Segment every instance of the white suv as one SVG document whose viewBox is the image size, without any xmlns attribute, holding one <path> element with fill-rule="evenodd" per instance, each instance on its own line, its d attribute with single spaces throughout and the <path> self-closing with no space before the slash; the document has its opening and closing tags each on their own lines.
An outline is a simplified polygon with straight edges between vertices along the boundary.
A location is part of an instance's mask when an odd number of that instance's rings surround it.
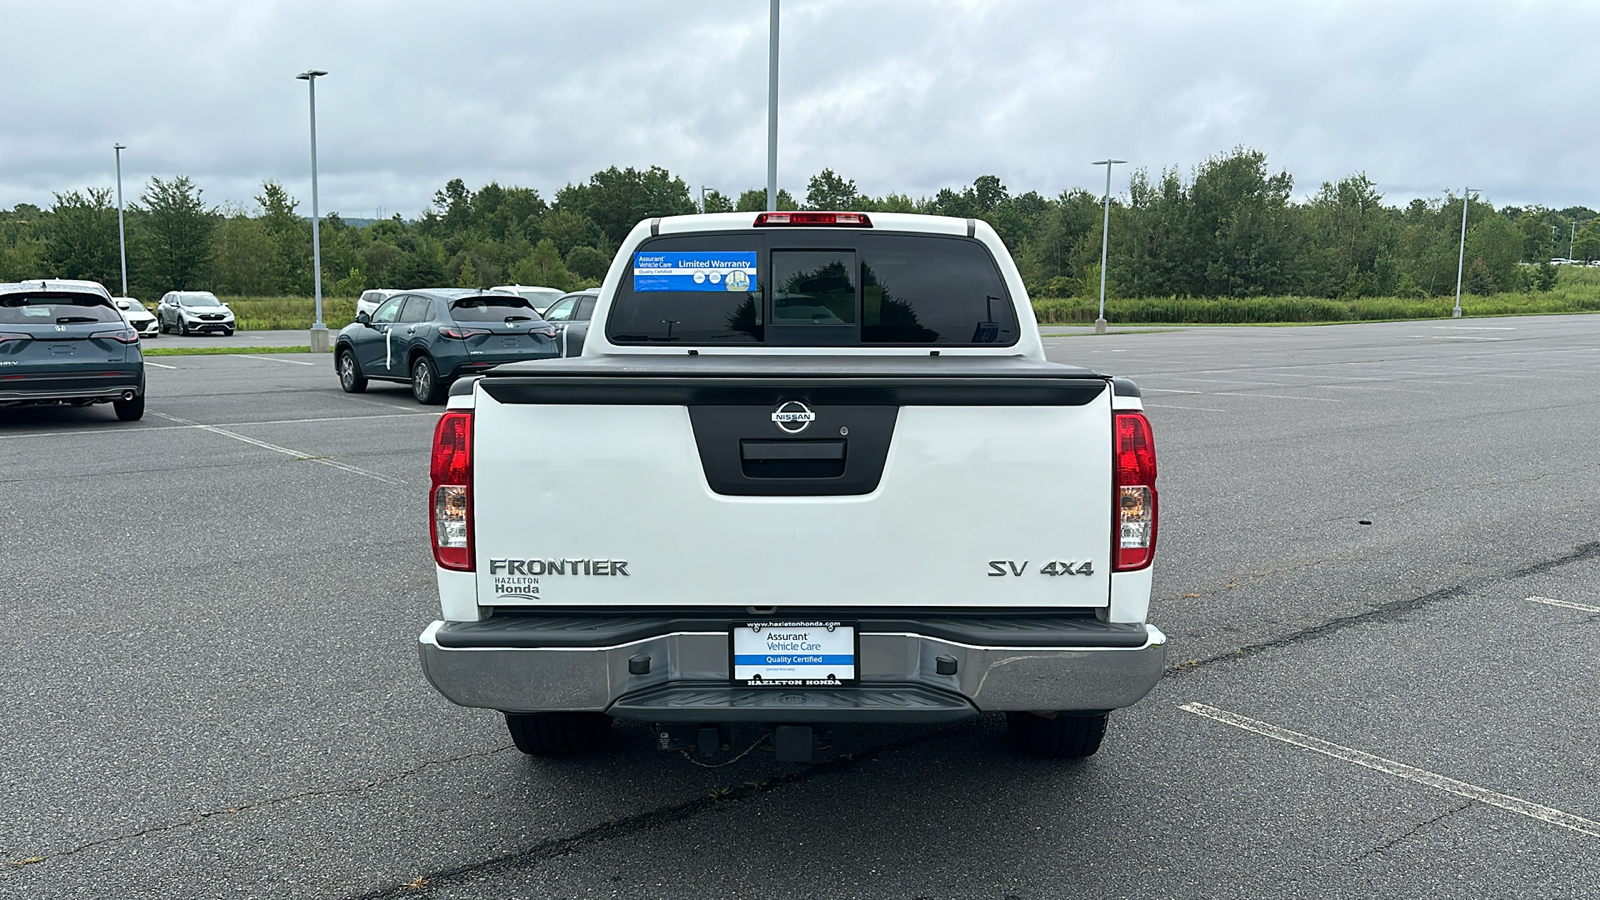
<svg viewBox="0 0 1600 900">
<path fill-rule="evenodd" d="M 554 288 L 538 286 L 508 285 L 491 287 L 491 291 L 515 294 L 527 300 L 541 313 L 563 296 L 564 292 Z"/>
<path fill-rule="evenodd" d="M 236 325 L 235 316 L 231 309 L 209 291 L 171 291 L 163 296 L 157 307 L 158 328 L 162 333 L 173 332 L 186 336 L 193 333 L 216 332 L 228 336 L 233 335 Z"/>
<path fill-rule="evenodd" d="M 395 289 L 371 289 L 363 292 L 356 301 L 356 316 L 364 312 L 370 317 L 375 313 L 377 308 L 386 300 L 403 292 Z"/>
</svg>

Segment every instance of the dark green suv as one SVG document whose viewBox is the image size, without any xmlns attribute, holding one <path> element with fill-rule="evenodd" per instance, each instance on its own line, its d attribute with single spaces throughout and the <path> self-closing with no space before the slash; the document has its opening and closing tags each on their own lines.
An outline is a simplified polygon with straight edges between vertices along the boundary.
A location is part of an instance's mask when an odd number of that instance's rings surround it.
<svg viewBox="0 0 1600 900">
<path fill-rule="evenodd" d="M 417 289 L 384 300 L 373 315 L 360 314 L 357 321 L 338 332 L 335 347 L 335 364 L 342 389 L 352 393 L 364 391 L 371 379 L 409 383 L 418 402 L 428 404 L 441 403 L 454 379 L 509 362 L 560 356 L 555 327 L 543 319 L 528 300 L 516 295 L 460 289 Z"/>
<path fill-rule="evenodd" d="M 0 408 L 36 405 L 86 406 L 99 403 L 112 403 L 119 420 L 139 420 L 144 412 L 145 374 L 139 338 L 101 286 L 92 282 L 46 281 L 0 284 Z"/>
</svg>

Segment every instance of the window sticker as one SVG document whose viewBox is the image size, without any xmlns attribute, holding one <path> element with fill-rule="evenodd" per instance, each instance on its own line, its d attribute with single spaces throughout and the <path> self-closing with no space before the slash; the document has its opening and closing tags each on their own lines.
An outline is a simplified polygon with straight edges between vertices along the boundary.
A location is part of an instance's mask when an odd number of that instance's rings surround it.
<svg viewBox="0 0 1600 900">
<path fill-rule="evenodd" d="M 757 254 L 753 252 L 702 251 L 660 253 L 638 252 L 634 253 L 633 288 L 634 292 L 692 291 L 743 292 L 757 289 Z"/>
</svg>

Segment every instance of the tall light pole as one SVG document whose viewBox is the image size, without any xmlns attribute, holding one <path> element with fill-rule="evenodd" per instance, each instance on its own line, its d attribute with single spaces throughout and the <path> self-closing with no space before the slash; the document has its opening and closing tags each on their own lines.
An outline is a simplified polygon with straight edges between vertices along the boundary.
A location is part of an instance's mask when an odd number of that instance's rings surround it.
<svg viewBox="0 0 1600 900">
<path fill-rule="evenodd" d="M 315 353 L 326 352 L 329 344 L 328 329 L 323 319 L 320 261 L 318 186 L 316 138 L 315 78 L 329 74 L 320 70 L 308 70 L 295 77 L 308 82 L 310 103 L 310 137 L 312 184 L 312 221 L 315 319 L 310 332 L 311 351 Z"/>
<path fill-rule="evenodd" d="M 119 227 L 119 243 L 121 266 L 121 283 L 122 289 L 121 296 L 128 297 L 124 211 L 120 158 L 120 151 L 127 148 L 118 142 L 114 147 L 116 158 L 117 190 Z"/>
<path fill-rule="evenodd" d="M 1112 168 L 1114 164 L 1126 163 L 1126 160 L 1108 158 L 1092 164 L 1097 165 L 1104 165 L 1106 169 L 1106 187 L 1104 201 L 1104 212 L 1102 250 L 1100 273 L 1099 313 L 1095 323 L 1095 334 L 1106 334 L 1105 304 L 1109 225 L 1109 194 Z"/>
<path fill-rule="evenodd" d="M 779 28 L 779 0 L 770 0 L 769 23 L 769 104 L 768 127 L 767 192 L 767 211 L 777 210 L 777 172 L 778 82 Z"/>
<path fill-rule="evenodd" d="M 1576 219 L 1571 221 L 1571 228 L 1569 238 L 1569 249 L 1568 262 L 1571 263 L 1576 259 L 1575 254 L 1575 239 Z"/>
<path fill-rule="evenodd" d="M 1467 213 L 1470 202 L 1470 196 L 1476 189 L 1466 187 L 1463 202 L 1463 212 L 1461 228 L 1460 245 L 1458 253 L 1458 274 L 1455 305 L 1452 312 L 1452 317 L 1458 318 L 1462 316 L 1460 301 L 1464 263 L 1464 244 L 1467 220 Z"/>
</svg>

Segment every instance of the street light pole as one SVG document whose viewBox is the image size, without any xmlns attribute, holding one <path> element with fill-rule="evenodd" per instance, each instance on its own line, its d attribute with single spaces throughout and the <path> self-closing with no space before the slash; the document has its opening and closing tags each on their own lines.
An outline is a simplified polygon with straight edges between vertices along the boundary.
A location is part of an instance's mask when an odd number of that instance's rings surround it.
<svg viewBox="0 0 1600 900">
<path fill-rule="evenodd" d="M 117 190 L 118 206 L 119 232 L 119 244 L 121 267 L 121 281 L 122 291 L 121 296 L 128 296 L 123 196 L 120 157 L 121 150 L 126 149 L 125 145 L 118 143 L 113 145 L 116 153 Z"/>
<path fill-rule="evenodd" d="M 777 170 L 778 86 L 779 22 L 779 0 L 770 0 L 769 21 L 769 96 L 767 174 L 767 211 L 777 210 Z"/>
<path fill-rule="evenodd" d="M 1575 239 L 1576 219 L 1571 221 L 1571 227 L 1569 239 L 1569 250 L 1568 261 L 1570 265 L 1575 259 Z"/>
<path fill-rule="evenodd" d="M 1112 165 L 1126 163 L 1126 160 L 1108 158 L 1092 164 L 1106 166 L 1106 185 L 1104 201 L 1104 212 L 1102 250 L 1100 273 L 1099 311 L 1095 324 L 1095 334 L 1106 334 L 1105 304 L 1106 282 L 1106 270 L 1108 250 L 1109 220 L 1109 196 Z"/>
<path fill-rule="evenodd" d="M 329 74 L 320 70 L 308 70 L 295 77 L 308 82 L 310 105 L 310 134 L 312 189 L 312 221 L 315 319 L 310 332 L 311 351 L 315 353 L 326 352 L 328 348 L 328 329 L 323 320 L 320 255 L 318 189 L 315 98 L 315 78 Z"/>
<path fill-rule="evenodd" d="M 1464 264 L 1464 244 L 1467 220 L 1467 213 L 1470 202 L 1470 195 L 1475 190 L 1467 186 L 1464 191 L 1460 244 L 1458 252 L 1458 274 L 1455 305 L 1452 312 L 1452 317 L 1457 318 L 1463 316 L 1460 302 Z"/>
</svg>

